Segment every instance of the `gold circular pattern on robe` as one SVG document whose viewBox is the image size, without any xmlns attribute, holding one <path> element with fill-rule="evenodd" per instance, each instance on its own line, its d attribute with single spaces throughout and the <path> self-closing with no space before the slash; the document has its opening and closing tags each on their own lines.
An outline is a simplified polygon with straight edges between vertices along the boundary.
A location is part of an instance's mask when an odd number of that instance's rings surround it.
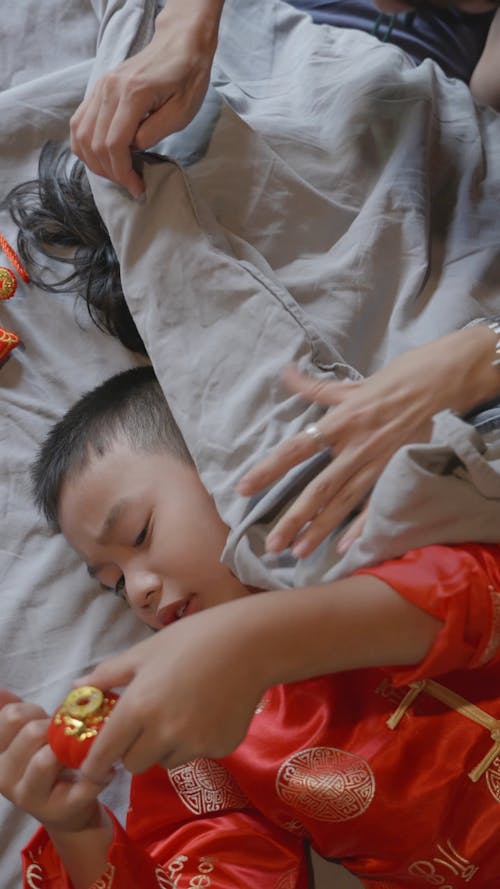
<svg viewBox="0 0 500 889">
<path fill-rule="evenodd" d="M 6 300 L 13 296 L 17 287 L 17 281 L 15 275 L 8 268 L 0 266 L 0 300 Z"/>
<path fill-rule="evenodd" d="M 85 720 L 99 713 L 104 704 L 104 693 L 99 689 L 92 686 L 82 686 L 69 692 L 64 701 L 61 709 L 76 719 Z"/>
<path fill-rule="evenodd" d="M 500 803 L 500 757 L 496 757 L 491 765 L 486 772 L 485 775 L 487 786 L 491 794 L 496 801 Z"/>
<path fill-rule="evenodd" d="M 222 810 L 228 808 L 236 808 L 248 805 L 248 800 L 233 777 L 222 764 L 207 758 L 198 758 L 178 767 L 168 769 L 169 779 L 177 794 L 185 806 L 192 812 L 198 815 Z"/>
<path fill-rule="evenodd" d="M 276 885 L 275 889 L 295 889 L 297 882 L 297 868 L 293 868 L 288 871 L 284 874 Z"/>
<path fill-rule="evenodd" d="M 367 810 L 375 795 L 375 780 L 369 764 L 359 756 L 336 748 L 324 747 L 313 747 L 298 752 L 283 763 L 278 772 L 276 780 L 276 790 L 279 797 L 293 809 L 295 813 L 321 821 L 340 822 L 359 817 Z"/>
</svg>

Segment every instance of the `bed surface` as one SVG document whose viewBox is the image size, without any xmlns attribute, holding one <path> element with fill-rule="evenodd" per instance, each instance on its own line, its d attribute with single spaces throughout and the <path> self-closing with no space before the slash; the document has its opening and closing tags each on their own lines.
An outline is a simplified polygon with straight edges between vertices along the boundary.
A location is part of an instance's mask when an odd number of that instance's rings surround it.
<svg viewBox="0 0 500 889">
<path fill-rule="evenodd" d="M 1 602 L 0 611 L 0 683 L 7 688 L 52 710 L 85 667 L 143 637 L 146 631 L 137 626 L 119 600 L 102 594 L 60 538 L 51 536 L 30 502 L 28 468 L 47 429 L 79 394 L 110 374 L 133 364 L 131 356 L 118 344 L 89 324 L 84 312 L 76 312 L 73 296 L 46 294 L 20 281 L 16 295 L 7 303 L 0 303 L 0 325 L 16 331 L 23 343 L 0 370 L 1 421 L 0 425 L 2 528 L 0 547 Z M 1 197 L 9 188 L 35 174 L 40 146 L 49 138 L 62 139 L 67 137 L 69 116 L 82 97 L 95 53 L 99 25 L 98 8 L 81 1 L 36 3 L 28 1 L 12 5 L 2 27 L 2 50 L 0 112 Z M 20 886 L 20 849 L 37 825 L 0 798 L 0 870 L 2 885 L 8 889 Z M 6 212 L 0 213 L 0 231 L 13 246 L 17 234 Z M 9 265 L 5 257 L 0 255 L 0 264 Z M 123 811 L 123 789 L 118 792 Z"/>
<path fill-rule="evenodd" d="M 367 373 L 400 351 L 485 315 L 499 315 L 500 171 L 500 117 L 474 108 L 466 86 L 446 79 L 431 62 L 416 69 L 398 49 L 380 45 L 370 36 L 319 28 L 274 0 L 256 0 L 251 22 L 239 27 L 246 0 L 227 0 L 212 92 L 199 118 L 184 138 L 174 137 L 160 147 L 175 160 L 147 168 L 148 199 L 138 205 L 110 185 L 93 179 L 95 195 L 123 262 L 125 292 L 164 388 L 205 481 L 235 533 L 226 558 L 253 578 L 262 548 L 262 531 L 247 535 L 246 506 L 233 497 L 234 482 L 249 462 L 280 438 L 284 425 L 298 429 L 315 415 L 284 396 L 274 380 L 290 359 L 337 376 Z M 50 536 L 30 502 L 28 468 L 48 427 L 85 389 L 135 361 L 120 345 L 94 328 L 70 296 L 47 294 L 20 282 L 15 298 L 0 305 L 0 325 L 16 331 L 24 343 L 0 369 L 2 537 L 1 543 L 0 684 L 52 710 L 75 678 L 90 665 L 145 636 L 119 601 L 100 592 L 60 537 Z M 14 5 L 3 22 L 0 109 L 1 192 L 35 174 L 39 148 L 48 138 L 65 139 L 69 120 L 90 80 L 149 39 L 155 9 L 149 0 L 45 0 Z M 460 487 L 460 497 L 473 495 L 477 513 L 489 488 L 487 525 L 499 527 L 500 455 L 495 441 L 487 449 L 473 436 L 469 443 L 474 455 Z M 19 887 L 19 848 L 34 830 L 34 822 L 0 801 L 0 870 L 4 889 Z M 441 434 L 447 447 L 459 448 L 469 434 L 459 423 L 456 442 L 447 426 Z M 287 585 L 276 562 L 264 565 L 267 581 Z M 14 245 L 16 233 L 5 211 L 0 214 L 0 231 Z M 317 577 L 327 574 L 327 556 L 307 568 Z M 107 802 L 125 804 L 124 785 L 119 785 Z M 176 220 L 165 243 L 155 236 Z M 174 158 L 189 162 L 183 171 Z"/>
</svg>

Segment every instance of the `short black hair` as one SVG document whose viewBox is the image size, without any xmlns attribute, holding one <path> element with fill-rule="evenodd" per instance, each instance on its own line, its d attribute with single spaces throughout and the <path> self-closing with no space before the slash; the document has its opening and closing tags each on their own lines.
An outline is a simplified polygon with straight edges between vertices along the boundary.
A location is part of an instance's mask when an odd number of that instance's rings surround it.
<svg viewBox="0 0 500 889">
<path fill-rule="evenodd" d="M 172 415 L 163 392 L 151 366 L 133 368 L 115 375 L 81 397 L 52 428 L 46 438 L 31 469 L 32 491 L 35 502 L 54 530 L 59 530 L 58 503 L 64 481 L 83 472 L 93 455 L 105 455 L 119 439 L 125 440 L 134 451 L 152 452 L 166 450 L 187 464 L 193 462 L 181 433 Z"/>
<path fill-rule="evenodd" d="M 84 300 L 91 319 L 100 329 L 118 338 L 128 349 L 146 355 L 146 349 L 127 305 L 121 283 L 119 263 L 108 232 L 95 204 L 84 164 L 66 148 L 55 142 L 47 142 L 41 150 L 38 168 L 38 178 L 20 184 L 10 192 L 2 203 L 8 210 L 19 229 L 17 243 L 19 253 L 30 274 L 31 282 L 46 292 L 73 292 Z M 53 275 L 48 276 L 43 260 L 44 256 L 57 260 L 65 270 L 60 279 L 55 280 Z"/>
</svg>

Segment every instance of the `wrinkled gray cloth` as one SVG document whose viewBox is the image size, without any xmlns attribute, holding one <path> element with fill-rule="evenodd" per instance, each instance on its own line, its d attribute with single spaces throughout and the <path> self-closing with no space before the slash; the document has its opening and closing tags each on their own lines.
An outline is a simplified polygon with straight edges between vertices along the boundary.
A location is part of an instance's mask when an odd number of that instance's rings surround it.
<svg viewBox="0 0 500 889">
<path fill-rule="evenodd" d="M 372 493 L 368 518 L 361 535 L 342 558 L 337 555 L 336 544 L 343 528 L 329 538 L 307 559 L 296 562 L 285 554 L 279 557 L 265 554 L 265 535 L 275 519 L 291 502 L 290 483 L 275 487 L 254 506 L 242 524 L 230 536 L 226 551 L 226 560 L 257 585 L 265 587 L 271 577 L 282 586 L 305 585 L 346 576 L 361 567 L 365 567 L 402 555 L 410 549 L 436 543 L 451 544 L 470 540 L 497 543 L 500 535 L 500 429 L 482 435 L 473 427 L 447 410 L 435 416 L 431 443 L 407 445 L 396 453 L 380 477 Z"/>
<path fill-rule="evenodd" d="M 234 495 L 234 484 L 244 469 L 281 438 L 319 415 L 285 393 L 278 380 L 283 365 L 297 359 L 316 372 L 351 377 L 369 372 L 403 350 L 482 316 L 499 315 L 499 117 L 474 107 L 466 86 L 447 80 L 430 61 L 414 71 L 403 53 L 364 34 L 317 27 L 275 0 L 226 0 L 212 93 L 188 132 L 166 140 L 164 149 L 187 169 L 169 163 L 147 168 L 148 198 L 139 204 L 103 181 L 94 180 L 95 193 L 123 261 L 126 294 L 203 478 L 233 530 L 226 557 L 253 577 L 270 502 L 256 503 L 251 531 L 243 535 L 249 504 Z M 135 361 L 120 345 L 91 326 L 69 296 L 48 294 L 20 282 L 15 298 L 0 304 L 0 324 L 19 333 L 24 344 L 0 370 L 2 417 L 0 429 L 2 503 L 0 665 L 3 684 L 51 709 L 86 667 L 145 635 L 121 603 L 101 593 L 60 537 L 51 537 L 30 501 L 28 467 L 49 425 L 87 388 Z M 38 151 L 47 138 L 63 139 L 87 83 L 151 39 L 155 12 L 154 0 L 25 0 L 11 5 L 1 24 L 1 192 L 35 174 Z M 418 459 L 418 473 L 431 483 L 431 511 L 406 529 L 399 523 L 399 546 L 414 545 L 425 521 L 449 528 L 450 515 L 478 529 L 498 527 L 498 469 L 492 443 L 483 454 L 477 436 L 454 422 L 491 471 L 484 482 L 467 459 L 463 479 L 458 470 L 429 480 Z M 0 801 L 2 887 L 19 887 L 19 848 L 35 827 L 33 820 Z M 373 512 L 373 532 L 363 538 L 363 558 L 381 558 L 386 513 L 394 527 L 401 504 L 390 502 L 402 493 L 399 464 L 392 464 L 396 482 L 384 474 L 374 495 L 386 503 Z M 261 585 L 301 583 L 306 570 L 317 579 L 334 570 L 325 550 L 295 568 L 289 558 L 264 566 Z M 277 511 L 289 500 L 294 474 L 268 493 Z M 0 230 L 14 244 L 15 228 L 3 211 Z M 413 502 L 424 513 L 426 500 L 409 481 Z M 433 483 L 456 490 L 448 505 Z M 436 444 L 452 453 L 456 446 L 447 433 Z M 127 804 L 115 782 L 110 792 Z"/>
<path fill-rule="evenodd" d="M 261 587 L 297 585 L 336 577 L 427 542 L 497 539 L 500 517 L 498 453 L 461 420 L 445 413 L 437 418 L 432 444 L 405 448 L 392 459 L 373 492 L 370 516 L 360 541 L 339 561 L 334 534 L 314 555 L 296 565 L 289 556 L 271 557 L 264 554 L 264 537 L 309 468 L 295 470 L 251 505 L 233 493 L 239 476 L 277 442 L 319 416 L 319 410 L 284 392 L 279 372 L 292 361 L 327 377 L 356 379 L 402 351 L 472 321 L 473 317 L 498 315 L 500 117 L 475 107 L 465 85 L 447 79 L 431 61 L 415 69 L 397 48 L 380 44 L 370 35 L 318 27 L 280 2 L 257 2 L 250 25 L 243 0 L 227 0 L 213 79 L 223 100 L 217 113 L 207 114 L 199 138 L 200 158 L 185 169 L 172 160 L 144 168 L 148 196 L 141 202 L 130 201 L 117 187 L 93 179 L 96 199 L 120 257 L 124 292 L 168 399 L 202 476 L 231 532 L 224 557 L 244 581 Z M 181 159 L 182 137 L 165 143 Z M 184 156 L 197 157 L 191 131 Z"/>
<path fill-rule="evenodd" d="M 62 700 L 76 679 L 92 665 L 150 635 L 115 596 L 105 595 L 60 535 L 51 535 L 31 498 L 29 470 L 38 446 L 52 424 L 85 390 L 136 361 L 118 342 L 104 335 L 89 321 L 86 311 L 76 309 L 74 295 L 46 293 L 20 279 L 13 299 L 0 302 L 0 326 L 16 332 L 23 342 L 0 368 L 0 500 L 2 507 L 0 550 L 0 684 L 51 712 Z M 132 46 L 145 16 L 152 24 L 154 11 L 133 0 L 26 0 L 3 4 L 0 37 L 0 199 L 14 186 L 36 176 L 39 152 L 46 140 L 66 140 L 69 134 L 69 119 L 82 99 L 93 64 L 99 33 L 111 26 L 123 53 Z M 2 889 L 18 889 L 21 884 L 20 850 L 39 824 L 0 796 L 0 872 Z M 105 802 L 123 816 L 128 805 L 128 775 L 123 771 L 104 793 Z M 0 231 L 14 247 L 17 230 L 6 211 L 0 210 Z M 0 265 L 11 267 L 8 257 L 0 252 Z"/>
</svg>

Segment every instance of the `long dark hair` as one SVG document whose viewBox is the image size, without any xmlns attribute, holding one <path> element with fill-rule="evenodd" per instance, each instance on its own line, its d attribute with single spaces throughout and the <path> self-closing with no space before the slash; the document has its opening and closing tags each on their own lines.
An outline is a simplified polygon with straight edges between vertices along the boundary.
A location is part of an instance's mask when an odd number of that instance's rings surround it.
<svg viewBox="0 0 500 889">
<path fill-rule="evenodd" d="M 32 282 L 45 291 L 72 292 L 83 298 L 92 321 L 101 329 L 116 337 L 129 349 L 146 355 L 144 345 L 126 303 L 121 284 L 119 264 L 112 243 L 95 204 L 83 163 L 72 155 L 69 149 L 51 141 L 44 145 L 39 158 L 38 178 L 18 185 L 7 196 L 4 202 L 19 230 L 17 243 L 19 254 L 29 271 Z M 42 257 L 46 256 L 69 267 L 65 276 L 56 280 L 46 277 Z"/>
</svg>

